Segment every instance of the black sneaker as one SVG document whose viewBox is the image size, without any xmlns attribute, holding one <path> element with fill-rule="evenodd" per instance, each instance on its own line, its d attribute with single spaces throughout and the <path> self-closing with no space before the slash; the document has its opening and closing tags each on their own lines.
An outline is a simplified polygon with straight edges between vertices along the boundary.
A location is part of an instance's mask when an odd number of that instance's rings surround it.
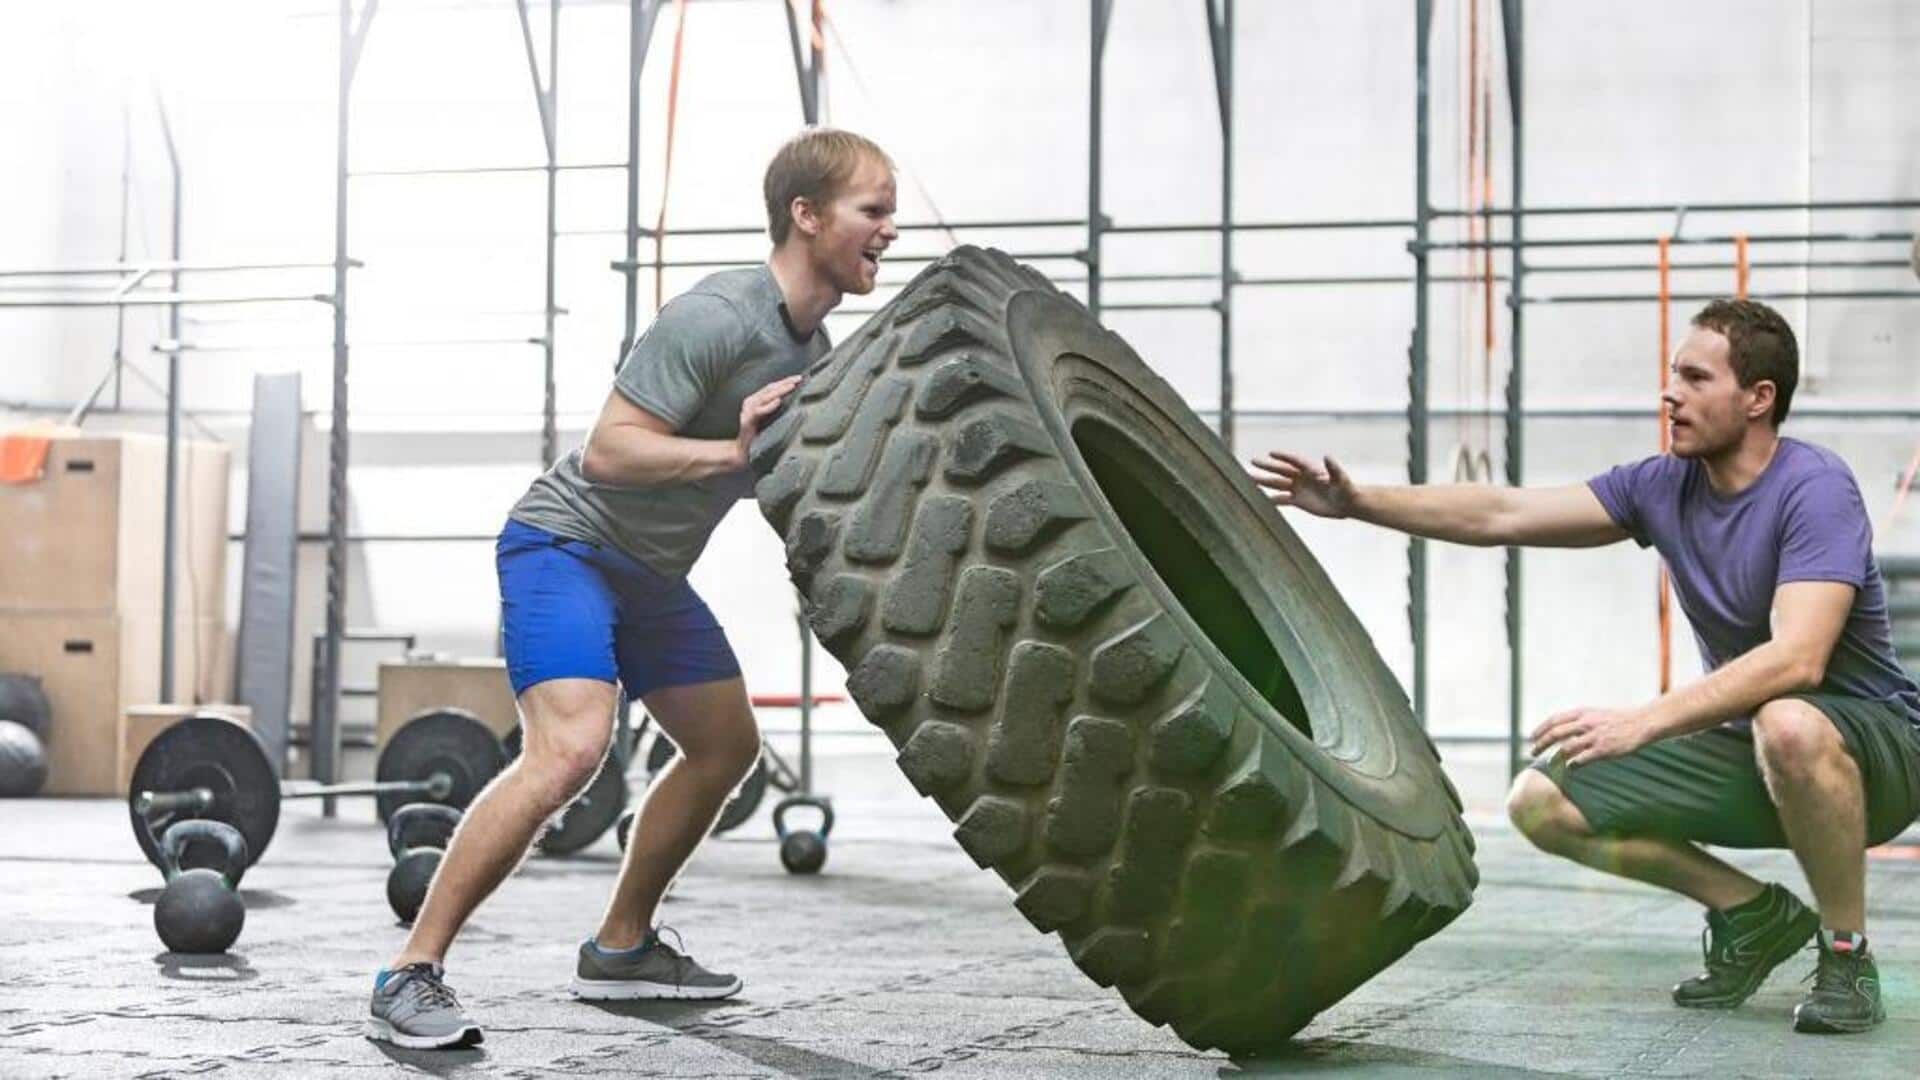
<svg viewBox="0 0 1920 1080">
<path fill-rule="evenodd" d="M 1733 916 L 1710 909 L 1706 915 L 1707 927 L 1702 933 L 1702 946 L 1706 972 L 1673 987 L 1672 996 L 1677 1005 L 1694 1008 L 1735 1008 L 1752 995 L 1776 966 L 1802 948 L 1819 930 L 1819 916 L 1780 884 L 1768 884 L 1759 897 L 1742 905 Z"/>
<path fill-rule="evenodd" d="M 592 938 L 581 944 L 575 979 L 570 983 L 574 996 L 587 1000 L 711 1000 L 729 997 L 740 992 L 744 983 L 736 976 L 708 971 L 679 949 L 670 946 L 655 933 L 643 946 L 623 951 L 603 951 Z"/>
<path fill-rule="evenodd" d="M 1876 965 L 1864 939 L 1856 935 L 1833 935 L 1822 931 L 1817 940 L 1818 959 L 1816 970 L 1809 976 L 1815 984 L 1807 997 L 1794 1009 L 1794 1030 L 1809 1033 L 1855 1033 L 1869 1030 L 1885 1020 Z"/>
</svg>

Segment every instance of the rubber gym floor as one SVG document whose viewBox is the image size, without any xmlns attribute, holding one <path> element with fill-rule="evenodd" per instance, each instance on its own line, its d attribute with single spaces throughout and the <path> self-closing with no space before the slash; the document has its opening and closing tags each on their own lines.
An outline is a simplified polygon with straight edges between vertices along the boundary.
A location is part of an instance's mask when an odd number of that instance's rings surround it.
<svg viewBox="0 0 1920 1080">
<path fill-rule="evenodd" d="M 1286 1058 L 1239 1062 L 1194 1050 L 1130 1013 L 1116 993 L 1096 987 L 1012 909 L 1006 887 L 959 851 L 940 812 L 912 791 L 877 738 L 824 741 L 817 776 L 839 812 L 824 873 L 799 879 L 782 871 L 766 814 L 705 845 L 662 909 L 699 960 L 746 978 L 744 994 L 721 1003 L 600 1007 L 571 1001 L 564 988 L 578 941 L 593 929 L 616 864 L 612 836 L 570 860 L 535 856 L 478 912 L 450 958 L 449 980 L 488 1033 L 483 1047 L 453 1052 L 409 1052 L 370 1044 L 359 1034 L 372 974 L 404 937 L 383 899 L 388 856 L 369 801 L 347 802 L 331 821 L 311 802 L 288 802 L 272 847 L 243 882 L 248 923 L 232 954 L 189 965 L 161 951 L 149 907 L 160 878 L 135 849 L 123 804 L 48 798 L 0 803 L 0 1077 L 359 1076 L 404 1072 L 457 1077 L 665 1076 L 670 1077 L 1182 1077 L 1335 1073 L 1374 1076 L 1913 1076 L 1920 1053 L 1920 862 L 1881 852 L 1869 865 L 1870 932 L 1880 957 L 1889 1021 L 1864 1037 L 1796 1036 L 1788 1023 L 1812 957 L 1790 959 L 1742 1009 L 1723 1012 L 1677 1010 L 1667 988 L 1697 970 L 1699 911 L 1650 888 L 1614 881 L 1533 852 L 1503 821 L 1501 749 L 1455 748 L 1446 755 L 1479 842 L 1480 891 L 1467 914 L 1309 1025 Z M 1805 891 L 1787 853 L 1735 853 L 1742 866 Z"/>
</svg>

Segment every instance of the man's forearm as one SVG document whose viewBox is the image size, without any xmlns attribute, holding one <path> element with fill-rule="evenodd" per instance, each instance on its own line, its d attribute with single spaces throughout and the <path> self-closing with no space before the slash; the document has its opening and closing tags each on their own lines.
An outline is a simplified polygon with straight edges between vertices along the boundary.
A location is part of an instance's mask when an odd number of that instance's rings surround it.
<svg viewBox="0 0 1920 1080">
<path fill-rule="evenodd" d="M 1462 544 L 1485 546 L 1503 542 L 1498 528 L 1506 505 L 1506 488 L 1475 484 L 1452 484 L 1444 485 L 1356 485 L 1352 518 L 1424 537 Z"/>
<path fill-rule="evenodd" d="M 593 433 L 583 454 L 582 469 L 588 480 L 596 483 L 633 487 L 648 486 L 701 479 L 743 468 L 737 441 L 730 439 L 701 439 L 676 436 L 625 426 Z"/>
<path fill-rule="evenodd" d="M 1659 697 L 1642 709 L 1650 721 L 1654 738 L 1665 738 L 1706 729 L 1733 718 L 1751 713 L 1764 704 L 1786 694 L 1813 690 L 1820 681 L 1803 660 L 1778 641 L 1770 641 L 1728 662 L 1702 678 Z"/>
</svg>

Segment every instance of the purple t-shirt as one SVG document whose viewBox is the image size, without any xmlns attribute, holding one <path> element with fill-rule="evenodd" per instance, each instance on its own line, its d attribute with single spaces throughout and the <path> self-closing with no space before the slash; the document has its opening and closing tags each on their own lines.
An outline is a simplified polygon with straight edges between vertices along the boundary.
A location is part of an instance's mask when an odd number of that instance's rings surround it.
<svg viewBox="0 0 1920 1080">
<path fill-rule="evenodd" d="M 1920 689 L 1894 659 L 1883 580 L 1871 551 L 1871 524 L 1855 479 L 1845 462 L 1828 449 L 1782 437 L 1771 462 L 1747 489 L 1729 496 L 1713 492 L 1701 462 L 1664 454 L 1616 467 L 1589 480 L 1589 486 L 1614 521 L 1642 546 L 1654 546 L 1668 565 L 1675 594 L 1694 631 L 1704 667 L 1709 671 L 1771 639 L 1770 615 L 1776 587 L 1794 581 L 1840 581 L 1857 587 L 1852 607 L 1818 691 L 1886 701 L 1904 709 L 1910 722 L 1920 729 Z"/>
</svg>

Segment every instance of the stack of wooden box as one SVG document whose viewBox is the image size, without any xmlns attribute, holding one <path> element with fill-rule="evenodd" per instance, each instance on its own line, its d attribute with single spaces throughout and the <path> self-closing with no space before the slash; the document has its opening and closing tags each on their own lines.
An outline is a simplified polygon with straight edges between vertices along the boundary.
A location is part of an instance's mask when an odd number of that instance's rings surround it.
<svg viewBox="0 0 1920 1080">
<path fill-rule="evenodd" d="M 438 659 L 414 658 L 380 663 L 378 671 L 378 709 L 376 727 L 376 745 L 384 746 L 393 733 L 419 712 L 439 708 L 455 708 L 470 711 L 502 739 L 519 724 L 517 708 L 503 660 L 488 658 Z"/>
<path fill-rule="evenodd" d="M 129 707 L 161 700 L 163 535 L 166 445 L 157 435 L 76 433 L 53 438 L 40 479 L 20 484 L 0 484 L 0 670 L 31 673 L 42 678 L 52 707 L 47 795 L 119 795 L 121 729 Z M 230 650 L 225 618 L 229 448 L 212 442 L 183 442 L 180 447 L 176 537 L 173 688 L 175 703 L 218 701 L 230 697 Z"/>
</svg>

